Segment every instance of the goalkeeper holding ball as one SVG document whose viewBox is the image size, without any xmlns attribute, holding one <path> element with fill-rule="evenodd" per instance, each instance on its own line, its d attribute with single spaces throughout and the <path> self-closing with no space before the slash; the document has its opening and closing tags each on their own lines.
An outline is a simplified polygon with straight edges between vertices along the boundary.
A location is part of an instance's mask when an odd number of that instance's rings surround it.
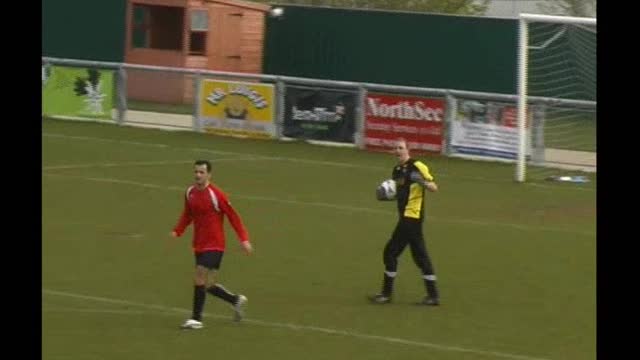
<svg viewBox="0 0 640 360">
<path fill-rule="evenodd" d="M 439 305 L 439 299 L 434 271 L 430 258 L 426 249 L 422 228 L 424 216 L 425 190 L 436 192 L 438 188 L 428 168 L 424 163 L 410 157 L 406 140 L 400 138 L 395 144 L 393 151 L 399 162 L 393 167 L 392 179 L 395 183 L 395 193 L 394 186 L 387 180 L 377 188 L 377 200 L 391 200 L 395 199 L 397 203 L 399 219 L 391 237 L 384 248 L 383 259 L 385 267 L 382 289 L 381 293 L 369 297 L 370 301 L 377 304 L 386 304 L 391 302 L 393 293 L 393 285 L 397 272 L 398 258 L 408 244 L 414 261 L 421 271 L 427 294 L 420 303 L 424 305 Z"/>
</svg>

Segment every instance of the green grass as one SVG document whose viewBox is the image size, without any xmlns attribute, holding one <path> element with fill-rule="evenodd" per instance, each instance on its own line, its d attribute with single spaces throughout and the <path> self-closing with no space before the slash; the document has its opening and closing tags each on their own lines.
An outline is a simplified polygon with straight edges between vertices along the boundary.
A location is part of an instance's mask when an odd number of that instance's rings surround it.
<svg viewBox="0 0 640 360">
<path fill-rule="evenodd" d="M 174 132 L 44 119 L 43 124 L 43 359 L 201 359 L 211 357 L 245 359 L 470 359 L 595 359 L 596 303 L 595 181 L 581 185 L 547 183 L 540 180 L 525 184 L 512 183 L 513 166 L 432 156 L 424 158 L 439 182 L 440 192 L 428 195 L 425 234 L 439 280 L 443 305 L 435 309 L 411 305 L 423 296 L 423 286 L 408 251 L 401 256 L 394 304 L 382 307 L 367 304 L 364 295 L 378 291 L 382 275 L 381 252 L 395 223 L 392 204 L 374 201 L 374 187 L 390 173 L 393 157 L 350 149 L 322 147 L 307 144 L 226 138 L 187 132 Z M 207 298 L 205 330 L 181 333 L 177 327 L 188 315 L 191 304 L 193 259 L 190 250 L 191 229 L 178 241 L 167 236 L 181 211 L 183 189 L 192 181 L 191 161 L 199 157 L 214 160 L 214 180 L 227 192 L 248 228 L 257 252 L 250 258 L 242 255 L 233 231 L 227 227 L 227 250 L 218 279 L 229 289 L 249 296 L 247 322 L 232 323 L 230 309 L 215 298 Z"/>
</svg>

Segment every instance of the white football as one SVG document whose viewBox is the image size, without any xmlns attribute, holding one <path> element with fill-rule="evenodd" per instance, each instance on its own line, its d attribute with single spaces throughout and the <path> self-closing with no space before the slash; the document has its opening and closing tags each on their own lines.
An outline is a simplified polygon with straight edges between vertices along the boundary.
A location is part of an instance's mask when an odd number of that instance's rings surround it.
<svg viewBox="0 0 640 360">
<path fill-rule="evenodd" d="M 396 183 L 393 179 L 389 179 L 382 182 L 378 187 L 376 191 L 376 195 L 378 200 L 391 200 L 395 199 L 396 195 Z"/>
</svg>

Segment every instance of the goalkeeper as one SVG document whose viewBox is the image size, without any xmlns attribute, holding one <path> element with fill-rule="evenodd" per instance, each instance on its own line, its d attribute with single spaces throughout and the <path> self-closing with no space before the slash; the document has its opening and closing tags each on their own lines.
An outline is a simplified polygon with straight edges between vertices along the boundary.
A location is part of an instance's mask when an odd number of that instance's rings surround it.
<svg viewBox="0 0 640 360">
<path fill-rule="evenodd" d="M 394 280 L 397 274 L 398 258 L 408 244 L 409 245 L 414 262 L 420 268 L 427 294 L 420 303 L 424 305 L 439 305 L 439 297 L 436 285 L 436 278 L 430 258 L 425 245 L 422 228 L 424 217 L 425 189 L 431 192 L 436 192 L 438 188 L 428 168 L 424 163 L 410 157 L 406 140 L 400 138 L 395 144 L 393 151 L 399 162 L 393 167 L 392 178 L 396 184 L 396 197 L 399 219 L 390 239 L 384 248 L 383 259 L 385 267 L 382 291 L 378 294 L 369 297 L 370 301 L 377 304 L 386 304 L 391 302 L 392 298 Z M 384 197 L 380 188 L 378 188 L 377 194 L 379 200 L 392 200 Z"/>
</svg>

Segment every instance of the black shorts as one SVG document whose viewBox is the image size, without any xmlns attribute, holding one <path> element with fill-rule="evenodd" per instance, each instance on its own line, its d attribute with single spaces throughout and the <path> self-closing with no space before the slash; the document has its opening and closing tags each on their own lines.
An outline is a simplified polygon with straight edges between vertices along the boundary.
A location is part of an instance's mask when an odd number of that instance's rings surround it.
<svg viewBox="0 0 640 360">
<path fill-rule="evenodd" d="M 211 251 L 206 251 L 195 254 L 195 260 L 196 266 L 200 265 L 210 270 L 214 269 L 217 270 L 220 268 L 221 263 L 224 252 L 220 251 L 213 250 Z"/>
</svg>

